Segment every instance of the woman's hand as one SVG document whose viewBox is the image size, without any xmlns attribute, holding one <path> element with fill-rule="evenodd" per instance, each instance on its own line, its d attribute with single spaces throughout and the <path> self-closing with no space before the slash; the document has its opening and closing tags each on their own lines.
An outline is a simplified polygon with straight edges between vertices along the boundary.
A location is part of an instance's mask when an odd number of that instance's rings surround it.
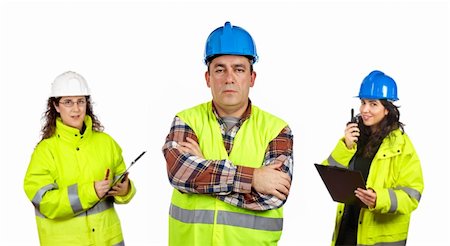
<svg viewBox="0 0 450 246">
<path fill-rule="evenodd" d="M 372 189 L 368 189 L 366 190 L 361 188 L 357 188 L 357 190 L 355 190 L 355 196 L 358 198 L 365 204 L 370 208 L 374 208 L 376 205 L 376 201 L 377 197 L 376 192 Z"/>
<path fill-rule="evenodd" d="M 360 135 L 360 131 L 357 123 L 348 123 L 345 129 L 345 133 L 344 140 L 346 145 L 348 149 L 352 149 L 358 140 L 358 138 Z"/>
<path fill-rule="evenodd" d="M 130 186 L 130 182 L 128 178 L 128 173 L 126 173 L 121 181 L 118 181 L 111 189 L 108 193 L 108 196 L 124 196 L 128 194 Z"/>
<path fill-rule="evenodd" d="M 109 175 L 110 171 L 108 168 L 106 171 L 105 177 L 103 180 L 94 182 L 94 187 L 97 195 L 99 199 L 102 199 L 107 193 L 110 188 L 111 182 L 111 180 L 109 180 Z"/>
</svg>

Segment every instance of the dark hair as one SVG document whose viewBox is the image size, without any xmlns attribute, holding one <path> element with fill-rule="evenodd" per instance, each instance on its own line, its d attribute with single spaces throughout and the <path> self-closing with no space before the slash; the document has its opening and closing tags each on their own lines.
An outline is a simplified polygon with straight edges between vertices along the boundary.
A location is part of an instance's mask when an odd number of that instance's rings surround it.
<svg viewBox="0 0 450 246">
<path fill-rule="evenodd" d="M 375 131 L 372 132 L 371 128 L 363 124 L 362 120 L 359 121 L 358 126 L 360 130 L 361 134 L 358 141 L 358 153 L 368 158 L 373 158 L 375 155 L 384 138 L 388 136 L 393 130 L 399 129 L 404 133 L 404 124 L 399 121 L 400 117 L 399 107 L 393 104 L 392 102 L 385 99 L 381 99 L 380 101 L 383 106 L 387 109 L 388 113 L 377 126 Z"/>
<path fill-rule="evenodd" d="M 210 57 L 209 57 L 207 61 L 207 69 L 209 73 L 210 71 L 210 64 L 212 60 L 220 56 L 223 56 L 221 55 L 215 55 Z M 251 74 L 254 70 L 253 69 L 253 57 L 249 56 L 243 56 L 245 57 L 249 60 L 250 66 L 250 72 Z"/>
<path fill-rule="evenodd" d="M 58 105 L 61 97 L 50 97 L 47 102 L 47 109 L 44 114 L 43 118 L 45 122 L 41 130 L 42 136 L 42 140 L 49 138 L 55 133 L 56 125 L 56 119 L 61 116 L 56 110 L 54 104 Z M 104 128 L 101 124 L 97 117 L 93 112 L 92 105 L 90 100 L 90 96 L 86 96 L 86 115 L 90 116 L 92 120 L 92 129 L 95 131 L 102 132 Z"/>
</svg>

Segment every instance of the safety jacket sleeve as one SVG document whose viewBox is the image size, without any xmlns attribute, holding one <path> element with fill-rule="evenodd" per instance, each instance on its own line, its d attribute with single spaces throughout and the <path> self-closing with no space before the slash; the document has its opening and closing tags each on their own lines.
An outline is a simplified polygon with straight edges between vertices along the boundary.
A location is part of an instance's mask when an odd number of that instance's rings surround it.
<svg viewBox="0 0 450 246">
<path fill-rule="evenodd" d="M 135 188 L 134 184 L 130 178 L 129 181 L 129 192 L 124 196 L 114 196 L 114 199 L 115 203 L 121 204 L 125 204 L 129 202 L 134 196 L 136 192 L 136 188 Z"/>
<path fill-rule="evenodd" d="M 368 187 L 373 189 L 377 193 L 376 207 L 371 209 L 371 210 L 377 213 L 409 214 L 417 208 L 424 188 L 422 172 L 420 161 L 418 156 L 413 146 L 406 135 L 404 135 L 405 141 L 406 142 L 404 148 L 399 150 L 399 154 L 395 156 L 396 162 L 395 168 L 402 171 L 393 170 L 397 174 L 396 181 L 392 188 Z"/>
<path fill-rule="evenodd" d="M 348 149 L 345 143 L 344 138 L 340 138 L 335 147 L 327 159 L 322 162 L 322 164 L 327 165 L 341 167 L 348 167 L 350 161 L 353 156 L 356 152 L 357 148 L 355 143 L 354 147 L 352 149 Z"/>
<path fill-rule="evenodd" d="M 37 145 L 32 155 L 31 160 L 24 179 L 24 189 L 28 197 L 38 211 L 46 217 L 52 219 L 72 217 L 94 205 L 98 199 L 94 187 L 93 182 L 74 183 L 69 185 L 60 185 L 55 182 L 58 180 L 56 166 L 53 156 L 45 141 Z M 83 197 L 83 199 L 78 199 L 78 197 Z"/>
</svg>

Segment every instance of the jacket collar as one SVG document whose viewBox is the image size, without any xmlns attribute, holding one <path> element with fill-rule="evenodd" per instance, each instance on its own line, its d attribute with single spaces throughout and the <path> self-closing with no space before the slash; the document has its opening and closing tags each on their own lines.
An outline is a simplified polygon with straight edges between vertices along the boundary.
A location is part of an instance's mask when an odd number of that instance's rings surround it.
<svg viewBox="0 0 450 246">
<path fill-rule="evenodd" d="M 75 143 L 82 141 L 87 138 L 92 134 L 92 120 L 90 116 L 86 115 L 84 120 L 84 124 L 86 128 L 82 135 L 79 129 L 68 126 L 63 123 L 60 117 L 59 116 L 56 120 L 56 137 L 68 142 Z"/>
<path fill-rule="evenodd" d="M 399 129 L 395 129 L 397 130 L 394 130 L 386 137 L 384 139 L 377 154 L 381 157 L 383 157 L 388 158 L 396 155 L 401 154 L 405 141 L 404 137 L 401 135 L 405 134 Z"/>
</svg>

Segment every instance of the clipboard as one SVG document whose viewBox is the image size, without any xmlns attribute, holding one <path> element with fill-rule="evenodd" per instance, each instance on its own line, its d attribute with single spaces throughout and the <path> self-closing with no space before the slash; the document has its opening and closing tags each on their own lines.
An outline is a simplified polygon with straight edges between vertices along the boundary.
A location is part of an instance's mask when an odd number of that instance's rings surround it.
<svg viewBox="0 0 450 246">
<path fill-rule="evenodd" d="M 109 191 L 111 191 L 113 186 L 115 186 L 117 183 L 125 181 L 123 180 L 125 177 L 125 176 L 129 171 L 129 170 L 136 162 L 138 160 L 147 152 L 145 151 L 143 151 L 130 165 L 119 177 L 115 179 L 110 188 Z"/>
<path fill-rule="evenodd" d="M 114 180 L 108 191 L 108 192 L 112 190 L 112 186 L 113 188 L 117 183 L 122 182 L 125 176 L 129 171 L 129 170 L 146 152 L 147 151 L 143 151 L 135 160 L 131 162 L 130 166 L 122 173 L 121 174 L 119 177 Z M 108 198 L 107 196 L 106 198 L 107 193 L 101 197 L 90 209 L 94 207 L 101 201 Z"/>
<path fill-rule="evenodd" d="M 326 187 L 329 193 L 334 201 L 343 203 L 351 205 L 359 205 L 360 207 L 367 208 L 367 205 L 355 196 L 354 192 L 357 188 L 361 188 L 365 189 L 365 182 L 360 171 L 352 170 L 333 166 L 329 166 L 317 164 L 314 164 Z"/>
</svg>

